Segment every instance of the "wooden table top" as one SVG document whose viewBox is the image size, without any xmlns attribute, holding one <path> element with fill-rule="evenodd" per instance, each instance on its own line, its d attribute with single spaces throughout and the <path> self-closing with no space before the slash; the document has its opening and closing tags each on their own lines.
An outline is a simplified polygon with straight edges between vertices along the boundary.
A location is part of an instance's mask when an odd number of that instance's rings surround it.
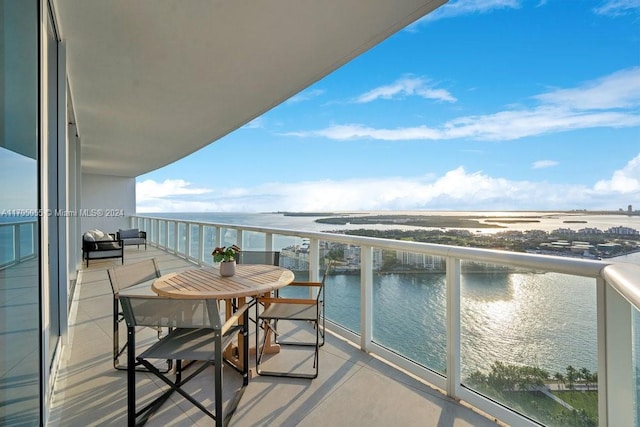
<svg viewBox="0 0 640 427">
<path fill-rule="evenodd" d="M 189 269 L 182 272 L 164 275 L 154 281 L 151 287 L 158 295 L 173 298 L 198 299 L 206 298 L 225 299 L 238 298 L 258 295 L 267 293 L 273 290 L 281 288 L 291 283 L 295 279 L 292 271 L 278 266 L 255 264 L 238 264 L 235 275 L 230 277 L 221 277 L 217 268 L 210 267 Z"/>
</svg>

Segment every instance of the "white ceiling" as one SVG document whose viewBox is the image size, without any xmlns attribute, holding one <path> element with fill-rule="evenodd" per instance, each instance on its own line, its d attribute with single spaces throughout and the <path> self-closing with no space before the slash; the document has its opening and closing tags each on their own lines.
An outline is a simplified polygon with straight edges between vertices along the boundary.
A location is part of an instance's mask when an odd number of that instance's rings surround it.
<svg viewBox="0 0 640 427">
<path fill-rule="evenodd" d="M 444 0 L 95 0 L 54 0 L 56 21 L 62 40 L 66 42 L 68 74 L 78 132 L 81 140 L 83 172 L 134 177 L 169 164 L 219 139 L 292 96 L 442 4 Z"/>
</svg>

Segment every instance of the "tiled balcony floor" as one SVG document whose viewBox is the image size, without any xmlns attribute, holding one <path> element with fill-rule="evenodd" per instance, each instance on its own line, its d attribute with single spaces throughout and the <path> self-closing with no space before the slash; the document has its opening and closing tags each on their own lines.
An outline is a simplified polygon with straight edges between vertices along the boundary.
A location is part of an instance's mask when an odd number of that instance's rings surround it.
<svg viewBox="0 0 640 427">
<path fill-rule="evenodd" d="M 314 380 L 293 379 L 253 376 L 231 421 L 230 426 L 390 426 L 496 426 L 494 422 L 445 396 L 436 390 L 390 367 L 340 339 L 328 334 L 320 356 L 320 376 Z M 113 369 L 111 359 L 112 294 L 106 271 L 110 267 L 119 265 L 120 260 L 93 261 L 82 271 L 70 316 L 69 342 L 62 356 L 62 361 L 55 385 L 48 425 L 61 427 L 107 425 L 126 425 L 126 372 Z M 213 421 L 177 394 L 146 424 L 150 426 L 211 426 Z M 127 247 L 125 254 L 125 263 L 132 263 L 155 256 L 163 273 L 191 268 L 193 264 L 160 250 L 149 247 L 147 251 Z M 192 381 L 189 389 L 206 405 L 212 402 L 211 377 L 205 372 Z M 145 373 L 137 373 L 139 402 L 155 390 L 159 382 Z M 224 376 L 225 391 L 231 392 L 241 382 L 238 375 L 229 369 Z"/>
</svg>

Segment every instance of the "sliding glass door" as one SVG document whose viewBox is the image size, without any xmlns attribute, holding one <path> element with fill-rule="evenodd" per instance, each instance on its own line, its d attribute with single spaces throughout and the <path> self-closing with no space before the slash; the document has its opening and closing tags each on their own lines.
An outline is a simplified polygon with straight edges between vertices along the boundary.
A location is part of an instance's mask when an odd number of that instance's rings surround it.
<svg viewBox="0 0 640 427">
<path fill-rule="evenodd" d="M 0 425 L 38 425 L 42 422 L 41 405 L 41 309 L 40 227 L 42 219 L 39 193 L 40 171 L 39 122 L 39 0 L 0 0 L 0 98 L 0 392 Z"/>
</svg>

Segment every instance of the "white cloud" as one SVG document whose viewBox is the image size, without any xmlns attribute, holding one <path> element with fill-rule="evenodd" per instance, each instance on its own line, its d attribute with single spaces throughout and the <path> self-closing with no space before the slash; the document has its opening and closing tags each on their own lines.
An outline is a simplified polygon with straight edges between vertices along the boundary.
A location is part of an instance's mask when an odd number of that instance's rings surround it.
<svg viewBox="0 0 640 427">
<path fill-rule="evenodd" d="M 584 110 L 593 110 L 612 109 L 631 108 L 640 106 L 640 67 L 632 67 L 587 83 L 583 87 L 556 90 L 534 97 L 546 104 L 559 106 L 577 111 Z"/>
<path fill-rule="evenodd" d="M 194 195 L 206 194 L 212 190 L 203 188 L 191 188 L 189 182 L 179 179 L 168 179 L 162 182 L 158 182 L 148 179 L 141 182 L 136 183 L 136 198 L 138 202 L 145 202 L 170 198 L 177 196 Z"/>
<path fill-rule="evenodd" d="M 631 127 L 640 125 L 640 116 L 635 114 L 610 112 L 588 113 L 580 113 L 557 108 L 538 108 L 530 110 L 507 111 L 489 115 L 462 117 L 445 123 L 437 128 L 423 126 L 394 128 L 390 129 L 369 127 L 360 124 L 334 125 L 327 128 L 313 131 L 302 131 L 282 133 L 288 136 L 308 137 L 319 136 L 337 140 L 345 140 L 363 138 L 391 141 L 416 140 L 444 140 L 462 138 L 493 141 L 515 140 L 520 138 L 556 132 L 599 127 Z"/>
<path fill-rule="evenodd" d="M 596 183 L 594 187 L 596 191 L 608 193 L 633 194 L 636 193 L 636 199 L 639 192 L 640 194 L 640 155 L 628 162 L 624 168 L 614 172 L 612 178 L 609 180 L 602 180 Z"/>
<path fill-rule="evenodd" d="M 388 129 L 378 129 L 356 124 L 350 124 L 348 125 L 337 125 L 316 131 L 304 132 L 293 132 L 285 133 L 284 135 L 304 137 L 315 136 L 320 136 L 336 140 L 344 140 L 360 138 L 367 138 L 381 140 L 388 140 L 392 141 L 403 140 L 426 139 L 431 140 L 443 139 L 442 132 L 436 129 L 432 129 L 424 126 L 408 128 Z"/>
<path fill-rule="evenodd" d="M 594 9 L 594 12 L 597 14 L 611 16 L 618 16 L 627 14 L 632 13 L 637 13 L 640 9 L 640 0 L 608 0 L 603 2 L 601 6 Z"/>
<path fill-rule="evenodd" d="M 556 161 L 550 160 L 539 160 L 541 161 L 537 161 L 532 164 L 532 169 L 541 169 L 558 166 L 556 165 L 560 164 Z"/>
<path fill-rule="evenodd" d="M 495 10 L 506 9 L 519 9 L 521 6 L 521 0 L 460 0 L 454 1 L 452 0 L 438 8 L 433 12 L 420 19 L 406 28 L 410 32 L 416 31 L 418 26 L 427 22 L 433 21 L 465 15 L 487 13 Z"/>
<path fill-rule="evenodd" d="M 158 192 L 154 198 L 138 199 L 138 212 L 196 212 L 200 211 L 227 212 L 364 210 L 546 210 L 572 209 L 586 207 L 590 209 L 614 209 L 640 197 L 640 154 L 622 169 L 613 173 L 610 180 L 598 182 L 594 186 L 555 184 L 544 182 L 516 181 L 490 176 L 480 171 L 469 173 L 461 166 L 438 177 L 430 175 L 413 177 L 369 178 L 341 180 L 328 180 L 287 183 L 271 182 L 251 188 L 233 188 L 216 192 L 181 193 L 179 197 L 161 197 Z"/>
<path fill-rule="evenodd" d="M 311 90 L 306 90 L 299 93 L 293 96 L 284 102 L 291 104 L 300 102 L 307 101 L 320 96 L 324 94 L 326 90 L 318 89 L 309 89 Z"/>
<path fill-rule="evenodd" d="M 414 77 L 404 77 L 391 84 L 378 87 L 357 97 L 354 102 L 359 103 L 366 103 L 374 101 L 378 99 L 392 99 L 397 97 L 418 96 L 428 99 L 432 99 L 449 102 L 455 102 L 458 100 L 447 91 L 442 89 L 433 88 L 426 79 Z"/>
<path fill-rule="evenodd" d="M 324 129 L 309 131 L 288 132 L 284 135 L 304 137 L 311 136 L 319 136 L 339 140 L 362 138 L 396 141 L 405 140 L 444 140 L 462 138 L 497 141 L 511 140 L 543 134 L 601 127 L 634 127 L 640 125 L 640 115 L 637 108 L 640 104 L 640 66 L 618 72 L 576 88 L 556 90 L 533 97 L 542 105 L 503 111 L 492 114 L 460 117 L 444 123 L 437 127 L 418 126 L 414 127 L 400 127 L 392 129 L 374 128 L 360 124 L 334 125 Z"/>
<path fill-rule="evenodd" d="M 264 117 L 260 116 L 252 120 L 243 126 L 241 127 L 244 129 L 259 129 L 264 127 L 265 125 L 265 121 Z"/>
</svg>

